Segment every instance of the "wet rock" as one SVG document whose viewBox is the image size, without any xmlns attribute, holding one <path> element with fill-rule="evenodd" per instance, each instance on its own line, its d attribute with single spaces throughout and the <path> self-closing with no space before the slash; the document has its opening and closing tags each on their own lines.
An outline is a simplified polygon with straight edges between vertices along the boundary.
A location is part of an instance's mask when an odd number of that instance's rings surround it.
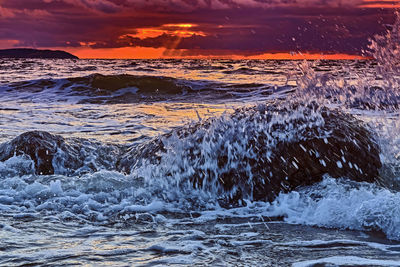
<svg viewBox="0 0 400 267">
<path fill-rule="evenodd" d="M 321 181 L 325 173 L 335 178 L 344 177 L 357 181 L 376 182 L 379 178 L 379 170 L 381 166 L 378 146 L 375 142 L 372 134 L 364 124 L 353 116 L 337 110 L 332 110 L 313 103 L 306 105 L 295 104 L 285 105 L 278 103 L 237 110 L 231 115 L 216 119 L 212 119 L 187 126 L 134 148 L 125 153 L 117 164 L 117 168 L 128 173 L 133 172 L 150 164 L 156 169 L 155 173 L 170 177 L 174 183 L 178 179 L 182 184 L 189 180 L 195 188 L 213 190 L 217 187 L 227 203 L 233 203 L 243 198 L 272 201 L 281 192 L 288 192 L 298 187 L 312 184 Z"/>
<path fill-rule="evenodd" d="M 34 161 L 35 165 L 36 172 L 39 174 L 50 174 L 54 173 L 54 169 L 52 163 L 54 156 L 59 148 L 62 150 L 66 150 L 65 146 L 65 142 L 63 138 L 59 136 L 52 135 L 46 132 L 34 131 L 36 132 L 27 132 L 22 134 L 11 141 L 11 142 L 2 144 L 0 147 L 0 160 L 2 161 L 6 160 L 14 155 L 20 155 L 24 154 L 30 157 Z"/>
<path fill-rule="evenodd" d="M 4 161 L 14 156 L 24 155 L 28 156 L 33 160 L 35 167 L 35 173 L 40 175 L 59 174 L 71 175 L 79 173 L 95 171 L 101 169 L 113 169 L 119 150 L 118 146 L 110 146 L 88 141 L 83 139 L 73 138 L 67 140 L 60 136 L 51 134 L 43 131 L 32 131 L 23 133 L 9 142 L 4 143 L 0 145 L 0 161 Z"/>
</svg>

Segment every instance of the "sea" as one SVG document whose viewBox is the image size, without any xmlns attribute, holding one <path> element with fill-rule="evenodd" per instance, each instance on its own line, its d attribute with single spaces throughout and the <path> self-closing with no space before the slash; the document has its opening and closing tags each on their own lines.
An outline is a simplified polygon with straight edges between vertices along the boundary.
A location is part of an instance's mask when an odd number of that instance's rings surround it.
<svg viewBox="0 0 400 267">
<path fill-rule="evenodd" d="M 399 45 L 394 42 L 397 32 L 393 31 L 371 40 L 370 50 L 374 60 L 299 61 L 281 60 L 178 59 L 129 60 L 102 59 L 0 59 L 0 142 L 5 148 L 17 136 L 30 131 L 43 131 L 63 138 L 70 143 L 78 142 L 84 151 L 83 165 L 78 169 L 66 169 L 66 163 L 53 160 L 54 174 L 38 173 L 31 157 L 18 153 L 0 162 L 0 266 L 106 266 L 400 266 L 400 121 L 399 117 L 400 89 Z M 365 123 L 379 146 L 382 165 L 381 179 L 389 181 L 385 184 L 357 182 L 344 177 L 324 177 L 320 182 L 281 193 L 272 201 L 262 201 L 244 197 L 239 205 L 226 206 L 220 203 L 221 191 L 209 186 L 193 186 L 186 180 L 195 154 L 217 171 L 218 164 L 213 164 L 213 143 L 229 142 L 228 128 L 244 122 L 231 115 L 235 112 L 276 103 L 305 103 L 311 100 L 325 107 L 339 109 Z M 148 144 L 158 139 L 168 145 L 168 151 L 158 151 L 159 164 L 135 165 L 127 172 L 115 169 L 115 150 L 133 151 Z M 225 127 L 228 134 L 218 134 L 206 142 L 196 143 L 197 130 L 189 131 L 183 137 L 176 134 L 177 128 L 197 126 L 203 122 L 211 124 L 214 128 Z M 240 160 L 240 154 L 247 151 L 232 148 L 233 158 Z M 244 131 L 256 124 L 239 125 Z"/>
</svg>

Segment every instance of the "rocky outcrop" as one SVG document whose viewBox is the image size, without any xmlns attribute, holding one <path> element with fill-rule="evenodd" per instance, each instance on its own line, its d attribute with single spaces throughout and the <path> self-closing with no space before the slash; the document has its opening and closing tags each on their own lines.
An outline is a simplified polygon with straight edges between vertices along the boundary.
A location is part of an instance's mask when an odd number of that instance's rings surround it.
<svg viewBox="0 0 400 267">
<path fill-rule="evenodd" d="M 128 173 L 147 164 L 161 165 L 166 176 L 180 177 L 182 181 L 189 179 L 195 188 L 221 187 L 227 193 L 228 203 L 246 197 L 256 200 L 266 200 L 271 201 L 281 192 L 288 192 L 299 186 L 309 185 L 321 181 L 325 173 L 335 178 L 346 177 L 356 181 L 374 182 L 378 180 L 381 166 L 378 146 L 375 142 L 372 134 L 363 123 L 351 115 L 314 104 L 281 106 L 276 104 L 238 110 L 226 118 L 214 119 L 185 127 L 130 150 L 118 161 L 118 168 Z"/>
</svg>

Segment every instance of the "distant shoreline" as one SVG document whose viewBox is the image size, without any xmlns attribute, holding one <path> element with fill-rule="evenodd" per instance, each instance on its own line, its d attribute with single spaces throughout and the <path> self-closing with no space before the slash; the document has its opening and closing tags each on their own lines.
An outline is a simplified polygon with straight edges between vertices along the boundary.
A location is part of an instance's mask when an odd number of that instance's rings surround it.
<svg viewBox="0 0 400 267">
<path fill-rule="evenodd" d="M 43 50 L 24 48 L 17 48 L 13 49 L 4 49 L 0 50 L 0 58 L 26 59 L 30 58 L 51 59 L 79 59 L 78 57 L 72 54 L 65 51 L 59 50 Z"/>
</svg>

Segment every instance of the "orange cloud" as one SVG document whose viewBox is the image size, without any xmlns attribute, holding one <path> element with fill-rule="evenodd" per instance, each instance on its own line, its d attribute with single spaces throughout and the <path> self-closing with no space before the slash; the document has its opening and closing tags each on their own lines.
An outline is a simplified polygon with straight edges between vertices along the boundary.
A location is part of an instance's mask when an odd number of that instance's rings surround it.
<svg viewBox="0 0 400 267">
<path fill-rule="evenodd" d="M 382 2 L 380 3 L 384 2 L 391 3 L 395 4 L 400 2 L 399 0 L 363 0 L 364 3 L 369 3 L 374 2 L 372 3 Z"/>
<path fill-rule="evenodd" d="M 400 4 L 364 4 L 366 5 L 362 5 L 359 7 L 366 8 L 388 8 L 393 9 L 400 8 Z"/>
<path fill-rule="evenodd" d="M 0 49 L 5 49 L 14 47 L 19 45 L 20 43 L 20 41 L 18 40 L 0 40 Z"/>
<path fill-rule="evenodd" d="M 94 42 L 79 42 L 79 45 L 82 46 L 87 46 L 87 47 L 96 45 L 98 43 Z"/>
<path fill-rule="evenodd" d="M 398 0 L 363 0 L 363 2 L 360 6 L 360 7 L 365 8 L 389 8 L 391 9 L 400 8 L 400 1 Z"/>
<path fill-rule="evenodd" d="M 121 39 L 127 37 L 134 37 L 142 39 L 149 38 L 153 38 L 158 37 L 164 34 L 172 36 L 183 37 L 190 37 L 194 35 L 205 36 L 207 35 L 202 31 L 190 30 L 188 29 L 199 26 L 196 24 L 191 24 L 188 23 L 184 24 L 164 24 L 159 27 L 154 27 L 140 28 L 134 29 L 135 33 L 133 34 L 127 34 L 120 36 Z"/>
</svg>

